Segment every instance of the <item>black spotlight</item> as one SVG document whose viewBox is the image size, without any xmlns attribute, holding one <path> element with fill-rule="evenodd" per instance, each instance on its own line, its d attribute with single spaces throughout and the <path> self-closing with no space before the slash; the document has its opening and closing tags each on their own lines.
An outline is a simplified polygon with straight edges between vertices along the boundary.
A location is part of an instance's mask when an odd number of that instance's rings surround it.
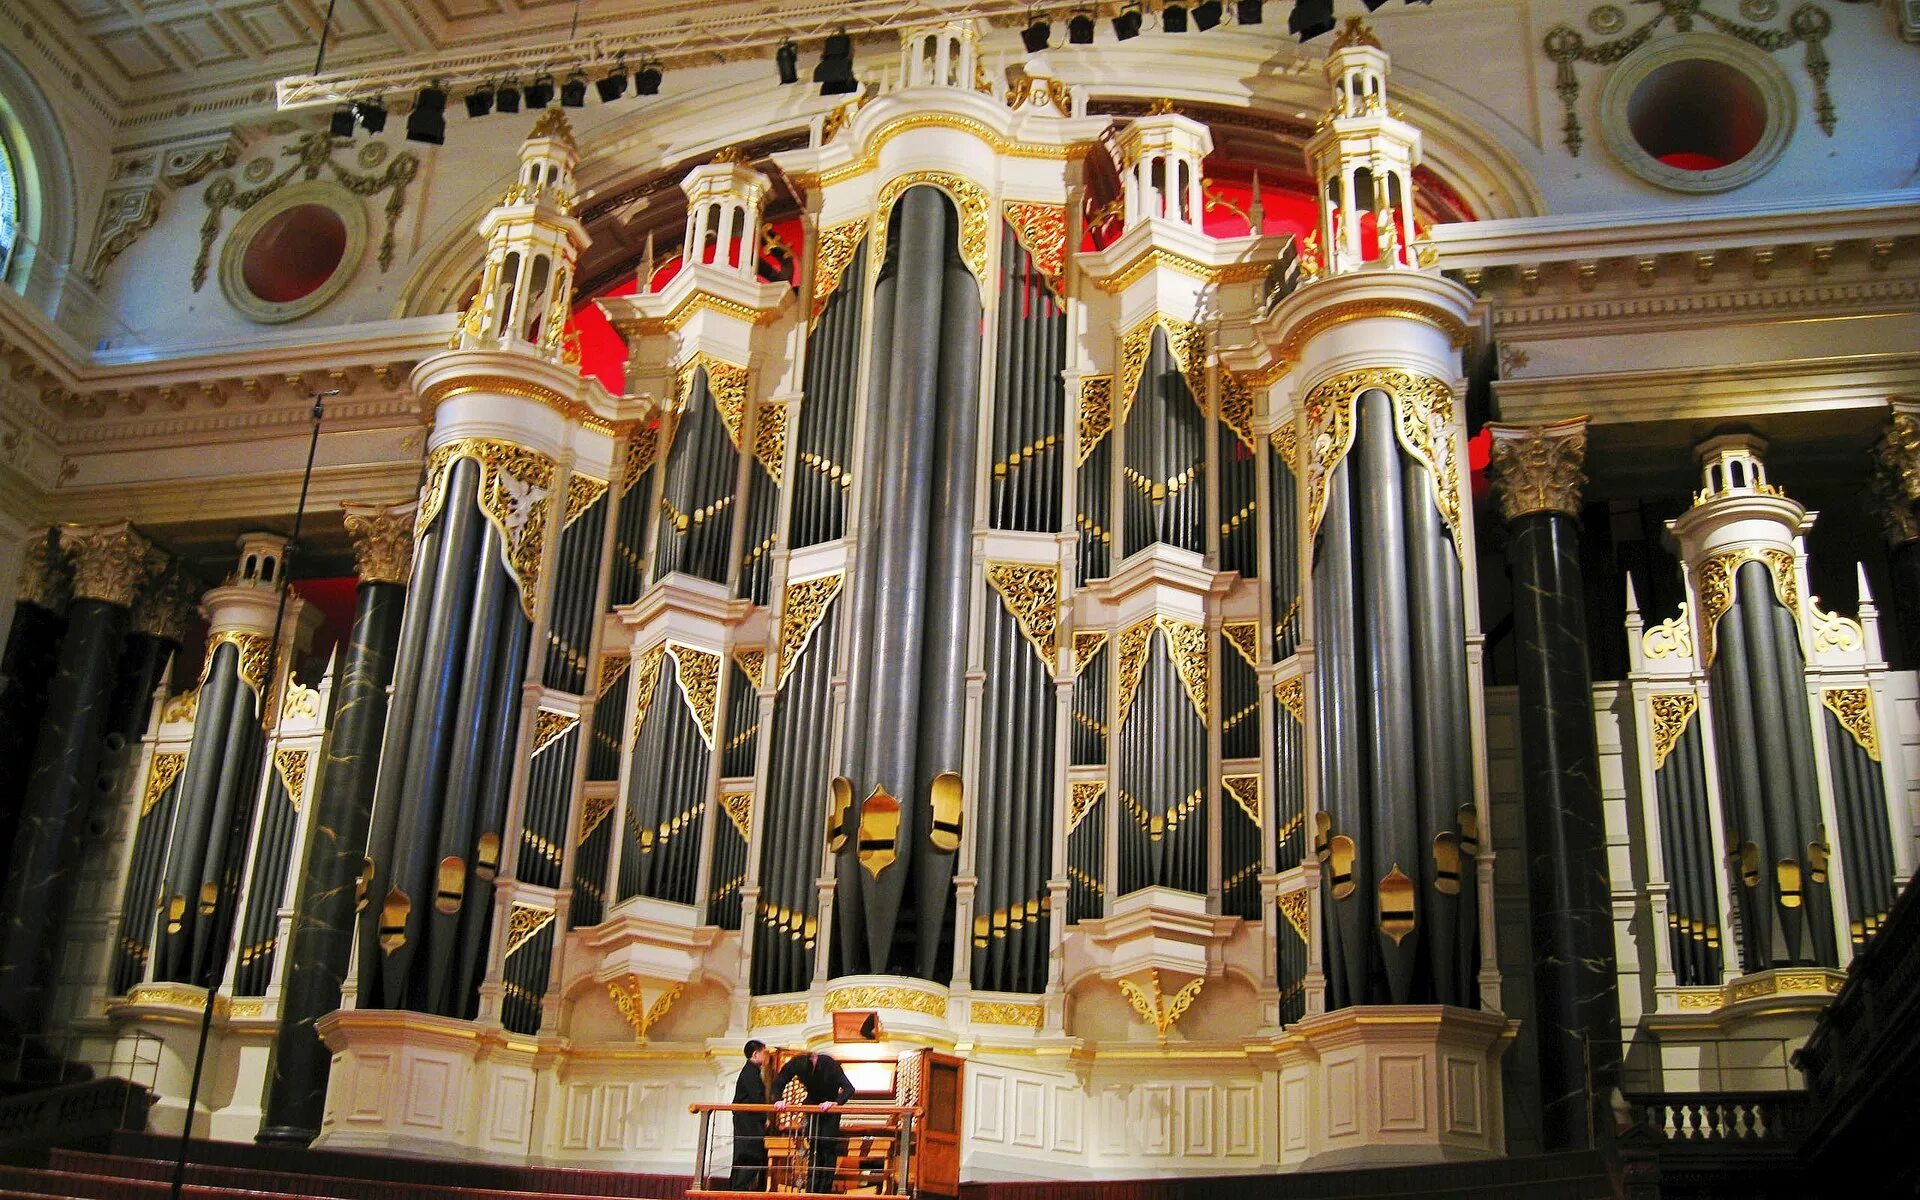
<svg viewBox="0 0 1920 1200">
<path fill-rule="evenodd" d="M 495 92 L 489 88 L 479 88 L 465 96 L 466 111 L 470 118 L 484 117 L 492 111 L 495 100 Z"/>
<path fill-rule="evenodd" d="M 1388 0 L 1362 0 L 1369 12 L 1377 11 L 1377 9 L 1385 4 Z"/>
<path fill-rule="evenodd" d="M 1094 39 L 1095 19 L 1093 13 L 1083 10 L 1071 16 L 1068 22 L 1069 43 L 1075 45 L 1090 45 Z"/>
<path fill-rule="evenodd" d="M 790 40 L 782 42 L 775 52 L 775 58 L 779 84 L 790 85 L 798 81 L 798 47 Z"/>
<path fill-rule="evenodd" d="M 330 118 L 330 135 L 336 138 L 350 138 L 354 136 L 356 120 L 354 110 L 351 106 L 336 109 Z"/>
<path fill-rule="evenodd" d="M 441 146 L 445 139 L 445 122 L 444 111 L 447 93 L 436 85 L 430 85 L 419 90 L 412 112 L 407 117 L 406 140 Z"/>
<path fill-rule="evenodd" d="M 552 104 L 555 92 L 555 86 L 551 76 L 543 75 L 538 77 L 527 86 L 524 95 L 526 107 L 530 109 L 542 109 Z"/>
<path fill-rule="evenodd" d="M 1161 14 L 1162 31 L 1169 33 L 1183 33 L 1188 31 L 1188 11 L 1183 5 L 1169 4 L 1164 7 Z"/>
<path fill-rule="evenodd" d="M 1290 32 L 1298 36 L 1302 43 L 1334 29 L 1336 25 L 1331 0 L 1296 0 L 1289 16 L 1288 27 Z"/>
<path fill-rule="evenodd" d="M 859 87 L 853 74 L 852 45 L 849 35 L 840 32 L 825 39 L 821 61 L 814 70 L 813 80 L 821 84 L 821 95 L 841 95 L 855 93 Z"/>
<path fill-rule="evenodd" d="M 663 79 L 662 68 L 655 62 L 648 62 L 635 72 L 634 78 L 636 94 L 642 96 L 658 95 Z"/>
<path fill-rule="evenodd" d="M 560 86 L 560 100 L 563 107 L 580 108 L 585 105 L 587 83 L 583 75 L 576 71 Z"/>
<path fill-rule="evenodd" d="M 629 84 L 629 78 L 622 62 L 612 73 L 596 81 L 595 85 L 597 93 L 602 103 L 613 103 L 625 94 Z"/>
<path fill-rule="evenodd" d="M 1142 22 L 1142 14 L 1137 3 L 1129 5 L 1127 9 L 1112 18 L 1112 26 L 1117 40 L 1123 41 L 1132 39 L 1140 33 Z"/>
<path fill-rule="evenodd" d="M 1042 52 L 1049 48 L 1050 34 L 1050 23 L 1042 17 L 1036 15 L 1031 18 L 1030 23 L 1023 31 L 1021 35 L 1025 50 L 1031 54 Z"/>
<path fill-rule="evenodd" d="M 1221 22 L 1223 15 L 1223 0 L 1205 0 L 1205 2 L 1195 5 L 1192 10 L 1192 20 L 1197 29 L 1204 32 L 1213 29 Z"/>
<path fill-rule="evenodd" d="M 355 102 L 352 107 L 355 116 L 366 131 L 373 134 L 379 134 L 384 130 L 387 120 L 387 111 L 381 101 Z"/>
<path fill-rule="evenodd" d="M 496 94 L 497 111 L 506 114 L 519 113 L 521 106 L 521 91 L 516 83 L 505 83 L 498 88 Z"/>
<path fill-rule="evenodd" d="M 1263 17 L 1263 0 L 1237 0 L 1236 7 L 1236 20 L 1238 24 L 1246 25 L 1261 24 Z"/>
</svg>

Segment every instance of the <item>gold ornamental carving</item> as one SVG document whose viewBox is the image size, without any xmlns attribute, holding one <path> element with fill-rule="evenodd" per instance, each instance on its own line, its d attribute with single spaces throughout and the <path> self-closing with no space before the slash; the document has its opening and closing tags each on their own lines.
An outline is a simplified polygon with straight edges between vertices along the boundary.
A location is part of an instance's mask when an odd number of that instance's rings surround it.
<svg viewBox="0 0 1920 1200">
<path fill-rule="evenodd" d="M 1487 427 L 1491 432 L 1489 469 L 1504 519 L 1510 522 L 1533 513 L 1557 513 L 1578 518 L 1587 477 L 1584 471 L 1587 417 L 1580 417 L 1543 425 L 1528 426 L 1492 424 Z"/>
<path fill-rule="evenodd" d="M 1147 973 L 1148 980 L 1146 988 L 1131 979 L 1118 980 L 1118 988 L 1137 1014 L 1154 1027 L 1159 1038 L 1164 1041 L 1172 1027 L 1188 1010 L 1197 998 L 1205 982 L 1204 977 L 1194 977 L 1170 998 L 1163 994 L 1158 969 L 1150 968 Z"/>
<path fill-rule="evenodd" d="M 1306 890 L 1287 892 L 1278 897 L 1279 908 L 1290 926 L 1303 943 L 1309 942 L 1310 896 Z"/>
<path fill-rule="evenodd" d="M 586 474 L 571 473 L 568 480 L 568 494 L 562 528 L 570 527 L 607 493 L 609 487 L 608 482 Z"/>
<path fill-rule="evenodd" d="M 510 908 L 508 932 L 504 957 L 510 958 L 554 920 L 556 912 L 552 909 L 516 902 Z"/>
<path fill-rule="evenodd" d="M 246 631 L 227 630 L 215 635 L 209 639 L 205 650 L 202 669 L 197 683 L 204 687 L 217 650 L 224 645 L 234 645 L 238 656 L 237 675 L 259 696 L 269 675 L 268 659 L 271 646 L 271 638 L 265 634 Z"/>
<path fill-rule="evenodd" d="M 1039 1029 L 1044 1020 L 1044 1010 L 1041 1004 L 975 1001 L 970 1003 L 969 1016 L 971 1023 L 978 1025 Z"/>
<path fill-rule="evenodd" d="M 1095 807 L 1104 794 L 1107 786 L 1105 780 L 1079 780 L 1071 783 L 1069 802 L 1069 833 L 1076 829 L 1089 812 Z"/>
<path fill-rule="evenodd" d="M 552 389 L 516 376 L 464 375 L 435 384 L 420 395 L 422 414 L 430 418 L 439 405 L 450 399 L 470 394 L 514 397 L 539 403 L 588 430 L 611 436 L 615 431 L 612 424 L 580 401 Z"/>
<path fill-rule="evenodd" d="M 140 815 L 144 818 L 157 804 L 168 788 L 172 785 L 182 772 L 186 757 L 185 753 L 163 752 L 154 754 L 150 767 L 149 773 L 140 808 Z"/>
<path fill-rule="evenodd" d="M 1154 619 L 1167 641 L 1169 653 L 1177 674 L 1203 726 L 1209 719 L 1209 660 L 1206 634 L 1203 625 L 1162 615 Z"/>
<path fill-rule="evenodd" d="M 1077 420 L 1077 465 L 1083 465 L 1112 427 L 1114 418 L 1113 399 L 1113 377 L 1109 375 L 1092 375 L 1081 378 Z"/>
<path fill-rule="evenodd" d="M 1089 663 L 1108 643 L 1108 633 L 1103 630 L 1075 631 L 1072 638 L 1072 648 L 1075 675 L 1083 673 Z"/>
<path fill-rule="evenodd" d="M 749 369 L 701 351 L 680 367 L 676 377 L 675 411 L 684 413 L 691 402 L 694 382 L 699 371 L 705 370 L 711 399 L 725 426 L 734 449 L 739 452 L 743 446 L 743 427 L 749 394 Z"/>
<path fill-rule="evenodd" d="M 701 650 L 678 643 L 668 643 L 668 651 L 675 660 L 678 687 L 683 700 L 696 723 L 702 738 L 709 750 L 713 750 L 719 674 L 721 659 L 717 653 Z"/>
<path fill-rule="evenodd" d="M 1799 628 L 1801 613 L 1794 558 L 1791 552 L 1775 547 L 1756 547 L 1748 546 L 1719 552 L 1697 567 L 1694 573 L 1696 594 L 1701 602 L 1698 636 L 1703 666 L 1713 666 L 1717 649 L 1715 638 L 1718 623 L 1734 603 L 1738 570 L 1747 562 L 1760 562 L 1766 566 L 1772 579 L 1776 597 L 1795 619 L 1795 628 Z"/>
<path fill-rule="evenodd" d="M 199 687 L 195 687 L 169 697 L 162 708 L 161 717 L 161 724 L 191 723 L 195 717 L 199 695 Z"/>
<path fill-rule="evenodd" d="M 1404 371 L 1381 369 L 1364 369 L 1337 374 L 1313 388 L 1305 400 L 1311 456 L 1305 464 L 1309 536 L 1316 536 L 1325 513 L 1331 476 L 1352 447 L 1356 430 L 1354 402 L 1365 391 L 1378 388 L 1388 394 L 1398 442 L 1409 454 L 1428 468 L 1431 497 L 1458 544 L 1462 514 L 1459 456 L 1453 430 L 1454 402 L 1451 389 L 1439 379 Z"/>
<path fill-rule="evenodd" d="M 654 464 L 659 448 L 659 427 L 657 421 L 632 428 L 627 442 L 620 494 L 624 497 Z"/>
<path fill-rule="evenodd" d="M 353 546 L 357 575 L 362 582 L 406 585 L 409 579 L 418 502 L 412 501 L 403 504 L 387 506 L 343 503 L 343 522 Z"/>
<path fill-rule="evenodd" d="M 1223 788 L 1252 823 L 1262 826 L 1260 775 L 1235 775 L 1222 778 Z"/>
<path fill-rule="evenodd" d="M 1809 596 L 1808 608 L 1811 648 L 1815 653 L 1840 653 L 1860 651 L 1865 647 L 1864 630 L 1859 623 L 1849 618 L 1822 610 L 1817 597 Z"/>
<path fill-rule="evenodd" d="M 194 608 L 197 589 L 193 581 L 175 564 L 170 564 L 165 570 L 153 577 L 141 591 L 133 609 L 132 627 L 136 632 L 161 640 L 179 644 L 184 638 L 189 617 Z"/>
<path fill-rule="evenodd" d="M 777 687 L 783 687 L 809 644 L 844 582 L 844 571 L 786 584 L 782 602 Z"/>
<path fill-rule="evenodd" d="M 1694 652 L 1691 617 L 1688 604 L 1682 601 L 1676 616 L 1647 628 L 1642 635 L 1642 651 L 1649 660 L 1680 659 L 1693 659 Z"/>
<path fill-rule="evenodd" d="M 842 276 L 867 236 L 868 222 L 863 218 L 857 218 L 823 229 L 819 235 L 814 265 L 813 294 L 811 303 L 810 322 L 817 322 L 840 284 Z"/>
<path fill-rule="evenodd" d="M 1007 610 L 1040 657 L 1045 670 L 1051 675 L 1057 654 L 1057 624 L 1059 613 L 1060 573 L 1058 567 L 990 561 L 985 568 L 986 580 L 1000 596 Z"/>
<path fill-rule="evenodd" d="M 753 647 L 752 649 L 736 649 L 733 653 L 733 661 L 756 689 L 764 688 L 766 651 Z"/>
<path fill-rule="evenodd" d="M 749 1012 L 749 1028 L 761 1028 L 775 1026 L 795 1026 L 805 1023 L 807 1016 L 807 1006 L 804 1001 L 751 1005 Z"/>
<path fill-rule="evenodd" d="M 789 172 L 790 183 L 798 190 L 810 190 L 828 187 L 843 180 L 858 177 L 878 167 L 880 150 L 895 137 L 923 128 L 946 128 L 964 132 L 985 144 L 996 154 L 1004 157 L 1067 161 L 1083 158 L 1092 150 L 1094 142 L 1080 142 L 1063 146 L 1020 142 L 1005 138 L 984 122 L 954 112 L 909 113 L 886 121 L 868 135 L 865 153 L 857 159 L 819 173 Z M 862 106 L 870 92 L 862 94 L 858 106 Z"/>
<path fill-rule="evenodd" d="M 1275 428 L 1270 435 L 1270 442 L 1276 454 L 1285 465 L 1290 475 L 1297 475 L 1299 468 L 1299 436 L 1292 421 L 1288 420 Z"/>
<path fill-rule="evenodd" d="M 1873 761 L 1878 762 L 1881 757 L 1870 692 L 1864 687 L 1824 689 L 1821 695 L 1823 705 L 1830 711 L 1853 740 Z"/>
<path fill-rule="evenodd" d="M 603 655 L 594 694 L 596 699 L 603 697 L 625 676 L 631 664 L 631 655 L 623 652 L 610 652 Z"/>
<path fill-rule="evenodd" d="M 1254 621 L 1224 623 L 1222 627 L 1223 636 L 1250 668 L 1258 669 L 1259 624 Z"/>
<path fill-rule="evenodd" d="M 1143 673 L 1154 627 L 1153 618 L 1147 617 L 1119 632 L 1117 643 L 1119 726 L 1124 726 Z"/>
<path fill-rule="evenodd" d="M 1920 518 L 1915 515 L 1914 506 L 1920 499 L 1920 415 L 1913 411 L 1911 402 L 1896 403 L 1889 425 L 1870 450 L 1871 469 L 1867 480 L 1872 509 L 1880 521 L 1887 544 L 1895 547 L 1920 539 Z"/>
<path fill-rule="evenodd" d="M 1276 699 L 1298 724 L 1306 724 L 1305 703 L 1305 681 L 1303 676 L 1295 676 L 1276 682 L 1274 690 Z"/>
<path fill-rule="evenodd" d="M 583 802 L 581 826 L 576 844 L 582 844 L 602 825 L 618 804 L 618 797 L 610 792 L 600 794 L 587 796 Z"/>
<path fill-rule="evenodd" d="M 1219 376 L 1221 421 L 1230 428 L 1241 443 L 1250 451 L 1255 449 L 1257 441 L 1253 426 L 1255 393 L 1252 383 L 1246 376 L 1230 371 L 1222 371 Z"/>
<path fill-rule="evenodd" d="M 1664 765 L 1675 746 L 1688 727 L 1698 709 L 1698 696 L 1692 692 L 1656 693 L 1649 697 L 1649 705 L 1653 723 L 1653 745 L 1654 767 L 1656 772 Z"/>
<path fill-rule="evenodd" d="M 1143 319 L 1129 330 L 1122 338 L 1116 421 L 1124 426 L 1136 396 L 1151 348 L 1153 331 L 1157 327 L 1165 333 L 1169 352 L 1186 383 L 1195 404 L 1205 411 L 1207 386 L 1204 372 L 1207 334 L 1203 326 L 1173 317 L 1157 313 Z"/>
<path fill-rule="evenodd" d="M 763 401 L 756 409 L 753 454 L 776 486 L 784 484 L 784 467 L 791 407 L 786 401 Z"/>
<path fill-rule="evenodd" d="M 635 659 L 632 671 L 633 714 L 633 738 L 637 739 L 639 731 L 651 708 L 666 650 L 664 643 L 652 647 Z"/>
<path fill-rule="evenodd" d="M 827 992 L 824 1003 L 824 1011 L 829 1014 L 842 1011 L 858 1011 L 874 1009 L 888 1009 L 918 1013 L 936 1018 L 945 1018 L 948 1003 L 944 997 L 915 989 L 890 985 L 860 985 L 833 989 Z"/>
<path fill-rule="evenodd" d="M 537 711 L 530 757 L 537 756 L 577 726 L 580 719 L 577 715 L 543 709 Z"/>
<path fill-rule="evenodd" d="M 73 583 L 72 594 L 77 599 L 89 599 L 129 608 L 133 605 L 146 579 L 158 562 L 158 556 L 149 541 L 135 530 L 129 522 L 112 525 L 85 527 L 63 527 L 60 532 L 60 547 L 72 557 Z"/>
<path fill-rule="evenodd" d="M 752 793 L 748 791 L 725 791 L 720 794 L 721 809 L 736 830 L 743 841 L 749 841 L 751 833 L 751 815 Z"/>
<path fill-rule="evenodd" d="M 462 438 L 443 445 L 429 454 L 426 483 L 415 527 L 415 540 L 431 525 L 446 503 L 447 487 L 453 464 L 462 457 L 475 461 L 482 470 L 475 497 L 482 512 L 500 533 L 503 544 L 503 563 L 516 582 L 523 614 L 531 621 L 541 572 L 548 512 L 556 468 L 551 458 L 508 442 L 484 438 Z"/>
<path fill-rule="evenodd" d="M 72 577 L 63 552 L 56 554 L 50 543 L 48 531 L 44 529 L 29 536 L 23 547 L 23 559 L 18 582 L 18 600 L 52 611 L 61 611 L 71 596 Z"/>
<path fill-rule="evenodd" d="M 620 1014 L 633 1030 L 636 1044 L 645 1044 L 649 1030 L 665 1017 L 685 989 L 684 982 L 674 982 L 661 990 L 650 1003 L 644 1001 L 643 982 L 638 975 L 629 974 L 608 984 L 610 996 Z"/>
<path fill-rule="evenodd" d="M 948 171 L 924 170 L 905 173 L 889 181 L 881 190 L 876 200 L 871 227 L 872 249 L 869 256 L 869 271 L 877 271 L 884 261 L 889 217 L 893 206 L 904 192 L 917 185 L 934 186 L 947 194 L 958 210 L 960 225 L 958 243 L 960 257 L 974 276 L 983 295 L 988 293 L 991 283 L 987 254 L 991 203 L 984 187 L 965 177 Z"/>
<path fill-rule="evenodd" d="M 297 812 L 302 810 L 312 752 L 306 750 L 282 748 L 275 753 L 276 771 L 292 808 Z"/>
<path fill-rule="evenodd" d="M 1044 203 L 1008 201 L 1004 208 L 1005 219 L 1020 245 L 1029 255 L 1056 301 L 1064 299 L 1064 278 L 1067 230 L 1067 213 L 1065 205 Z"/>
</svg>

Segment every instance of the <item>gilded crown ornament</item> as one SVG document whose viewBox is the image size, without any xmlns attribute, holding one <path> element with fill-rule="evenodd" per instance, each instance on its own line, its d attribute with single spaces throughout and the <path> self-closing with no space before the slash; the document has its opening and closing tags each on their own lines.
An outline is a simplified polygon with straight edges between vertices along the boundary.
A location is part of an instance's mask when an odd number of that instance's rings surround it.
<svg viewBox="0 0 1920 1200">
<path fill-rule="evenodd" d="M 1491 436 L 1489 472 L 1506 521 L 1541 512 L 1578 516 L 1586 477 L 1583 469 L 1587 418 L 1580 417 L 1545 425 L 1529 426 L 1495 424 L 1488 426 Z"/>
<path fill-rule="evenodd" d="M 343 520 L 354 547 L 356 570 L 361 582 L 406 584 L 409 577 L 413 543 L 414 524 L 418 507 L 417 500 L 395 505 L 377 505 L 342 502 Z"/>
<path fill-rule="evenodd" d="M 97 600 L 123 607 L 131 607 L 145 579 L 163 561 L 147 539 L 126 522 L 111 525 L 63 528 L 60 535 L 62 547 L 71 555 L 73 562 L 73 591 L 75 598 Z"/>
</svg>

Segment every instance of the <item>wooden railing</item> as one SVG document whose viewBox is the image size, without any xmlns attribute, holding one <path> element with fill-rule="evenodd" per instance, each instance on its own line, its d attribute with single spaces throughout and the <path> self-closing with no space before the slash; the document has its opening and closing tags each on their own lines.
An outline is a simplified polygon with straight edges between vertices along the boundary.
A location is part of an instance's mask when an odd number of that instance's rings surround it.
<svg viewBox="0 0 1920 1200">
<path fill-rule="evenodd" d="M 828 1196 L 855 1193 L 878 1200 L 907 1200 L 915 1194 L 915 1122 L 921 1111 L 918 1107 L 695 1104 L 688 1106 L 699 1122 L 693 1186 L 686 1194 L 691 1198 L 714 1198 L 743 1194 L 722 1186 L 712 1186 L 713 1119 L 718 1113 L 730 1123 L 733 1114 L 759 1114 L 767 1119 L 763 1142 L 766 1163 L 751 1190 L 798 1196 Z M 838 1130 L 823 1132 L 821 1117 L 838 1117 Z"/>
</svg>

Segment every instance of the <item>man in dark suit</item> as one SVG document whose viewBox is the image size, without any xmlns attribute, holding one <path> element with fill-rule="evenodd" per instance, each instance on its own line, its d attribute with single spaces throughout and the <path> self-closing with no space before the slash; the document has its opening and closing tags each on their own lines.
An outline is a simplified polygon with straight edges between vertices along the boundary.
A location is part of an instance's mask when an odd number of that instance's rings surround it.
<svg viewBox="0 0 1920 1200">
<path fill-rule="evenodd" d="M 825 1053 L 803 1052 L 788 1060 L 775 1080 L 773 1088 L 776 1106 L 782 1106 L 788 1082 L 798 1080 L 805 1090 L 804 1103 L 830 1110 L 855 1096 L 855 1088 L 837 1061 Z M 838 1114 L 827 1110 L 813 1116 L 811 1191 L 822 1193 L 834 1192 L 835 1167 L 840 1145 Z"/>
<path fill-rule="evenodd" d="M 732 1170 L 728 1186 L 730 1191 L 757 1192 L 765 1190 L 767 1182 L 767 1163 L 766 1138 L 768 1115 L 762 1112 L 733 1112 Z M 769 1101 L 764 1070 L 768 1053 L 764 1043 L 751 1039 L 744 1047 L 746 1062 L 739 1073 L 732 1103 L 738 1105 L 766 1105 Z"/>
</svg>

